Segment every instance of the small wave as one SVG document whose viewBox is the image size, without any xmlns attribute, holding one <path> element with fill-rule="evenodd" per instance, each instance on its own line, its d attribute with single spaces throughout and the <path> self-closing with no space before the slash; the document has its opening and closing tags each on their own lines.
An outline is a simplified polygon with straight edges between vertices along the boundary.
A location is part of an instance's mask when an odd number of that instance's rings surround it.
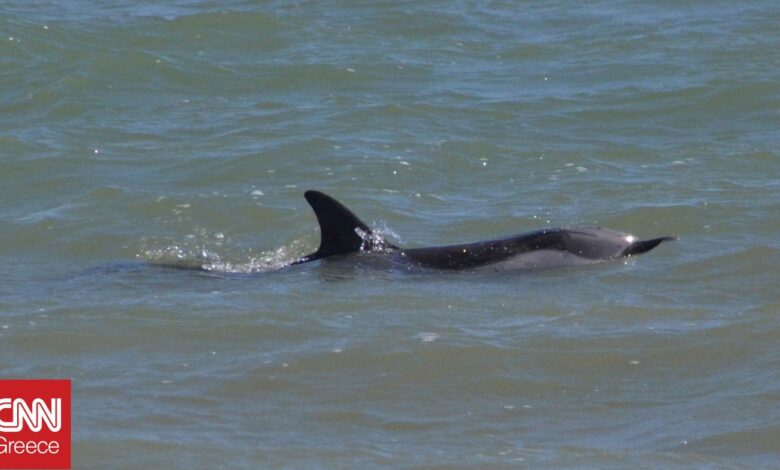
<svg viewBox="0 0 780 470">
<path fill-rule="evenodd" d="M 193 269 L 219 273 L 250 274 L 277 270 L 288 266 L 305 254 L 314 251 L 308 242 L 298 239 L 274 249 L 257 253 L 252 249 L 236 247 L 223 232 L 212 233 L 200 228 L 193 234 L 186 235 L 183 242 L 166 239 L 145 239 L 136 257 L 149 264 L 186 269 Z M 364 239 L 364 244 L 361 248 L 362 253 L 384 253 L 391 249 L 389 243 L 396 244 L 400 242 L 400 237 L 383 223 L 378 227 L 372 227 L 371 233 L 359 233 Z"/>
<path fill-rule="evenodd" d="M 201 239 L 197 241 L 190 239 L 183 243 L 163 242 L 147 242 L 136 257 L 150 264 L 187 269 L 195 269 L 219 273 L 234 274 L 247 274 L 272 271 L 277 270 L 289 265 L 300 257 L 306 250 L 304 242 L 297 240 L 272 250 L 255 253 L 251 250 L 241 250 L 237 253 L 228 253 L 224 243 L 214 243 L 209 239 Z M 223 236 L 220 232 L 215 237 Z"/>
</svg>

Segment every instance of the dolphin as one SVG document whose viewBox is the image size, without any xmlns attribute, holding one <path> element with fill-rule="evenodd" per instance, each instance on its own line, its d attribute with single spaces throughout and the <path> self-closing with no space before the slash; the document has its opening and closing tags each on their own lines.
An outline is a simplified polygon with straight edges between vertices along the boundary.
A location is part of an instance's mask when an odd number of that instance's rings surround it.
<svg viewBox="0 0 780 470">
<path fill-rule="evenodd" d="M 583 265 L 624 258 L 648 252 L 663 242 L 676 239 L 669 236 L 644 240 L 640 240 L 629 234 L 603 228 L 549 228 L 491 240 L 451 245 L 416 248 L 401 248 L 389 242 L 377 234 L 345 206 L 330 196 L 315 190 L 309 190 L 303 194 L 313 210 L 320 225 L 320 244 L 318 250 L 293 261 L 293 265 L 334 257 L 359 253 L 373 253 L 392 258 L 392 262 L 405 264 L 409 270 L 416 268 L 442 270 L 526 270 Z"/>
</svg>

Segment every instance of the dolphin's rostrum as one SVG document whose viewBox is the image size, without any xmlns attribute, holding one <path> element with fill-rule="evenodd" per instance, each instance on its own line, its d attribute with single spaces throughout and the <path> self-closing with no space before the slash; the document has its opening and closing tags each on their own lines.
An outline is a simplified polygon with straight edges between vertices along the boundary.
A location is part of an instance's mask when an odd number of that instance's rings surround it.
<svg viewBox="0 0 780 470">
<path fill-rule="evenodd" d="M 293 265 L 338 255 L 362 252 L 381 253 L 414 267 L 447 270 L 511 270 L 538 269 L 589 264 L 641 254 L 651 250 L 664 241 L 675 239 L 669 236 L 645 240 L 638 240 L 628 234 L 602 228 L 550 228 L 493 240 L 475 242 L 453 245 L 406 249 L 393 245 L 380 237 L 346 207 L 331 197 L 319 191 L 309 190 L 304 194 L 319 221 L 321 240 L 318 250 L 297 260 Z"/>
</svg>

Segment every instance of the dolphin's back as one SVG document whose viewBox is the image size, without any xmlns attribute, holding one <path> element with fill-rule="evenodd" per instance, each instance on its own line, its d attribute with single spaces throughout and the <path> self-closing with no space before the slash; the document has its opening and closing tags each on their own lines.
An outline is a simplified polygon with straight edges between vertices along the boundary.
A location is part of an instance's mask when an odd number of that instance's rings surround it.
<svg viewBox="0 0 780 470">
<path fill-rule="evenodd" d="M 500 239 L 462 244 L 402 250 L 401 255 L 422 266 L 437 269 L 475 269 L 480 267 L 500 264 L 510 268 L 542 268 L 586 264 L 640 253 L 649 250 L 639 251 L 647 242 L 637 242 L 631 235 L 607 229 L 586 227 L 573 229 L 556 228 L 537 231 Z M 653 247 L 658 245 L 663 239 L 653 240 Z M 633 246 L 639 246 L 636 253 L 631 251 Z"/>
<path fill-rule="evenodd" d="M 560 251 L 565 249 L 565 235 L 562 229 L 548 229 L 500 239 L 461 244 L 402 250 L 401 255 L 422 266 L 437 269 L 471 269 L 486 265 L 497 263 L 525 253 L 541 250 Z"/>
<path fill-rule="evenodd" d="M 475 269 L 487 266 L 499 269 L 518 269 L 545 268 L 586 264 L 644 253 L 654 248 L 663 241 L 673 239 L 669 237 L 641 241 L 628 234 L 602 228 L 550 228 L 499 239 L 452 245 L 407 249 L 400 248 L 386 241 L 342 204 L 326 194 L 311 189 L 304 194 L 315 213 L 320 226 L 320 245 L 317 251 L 302 257 L 292 264 L 297 264 L 338 255 L 362 252 L 390 255 L 394 261 L 400 261 L 424 268 L 451 270 Z"/>
</svg>

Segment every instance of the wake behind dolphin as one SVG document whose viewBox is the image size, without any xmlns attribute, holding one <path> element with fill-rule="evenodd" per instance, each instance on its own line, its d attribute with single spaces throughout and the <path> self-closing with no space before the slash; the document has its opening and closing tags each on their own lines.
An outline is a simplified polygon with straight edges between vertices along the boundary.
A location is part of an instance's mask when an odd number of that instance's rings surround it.
<svg viewBox="0 0 780 470">
<path fill-rule="evenodd" d="M 582 265 L 623 258 L 644 253 L 651 250 L 663 242 L 675 239 L 668 236 L 645 240 L 637 240 L 632 235 L 603 228 L 549 228 L 499 239 L 452 245 L 408 249 L 399 247 L 385 240 L 373 231 L 344 205 L 322 192 L 309 189 L 304 196 L 314 211 L 320 226 L 320 245 L 317 251 L 302 257 L 292 263 L 294 265 L 337 256 L 361 253 L 372 253 L 391 258 L 393 262 L 403 263 L 409 268 L 425 268 L 443 270 L 523 270 Z"/>
</svg>

